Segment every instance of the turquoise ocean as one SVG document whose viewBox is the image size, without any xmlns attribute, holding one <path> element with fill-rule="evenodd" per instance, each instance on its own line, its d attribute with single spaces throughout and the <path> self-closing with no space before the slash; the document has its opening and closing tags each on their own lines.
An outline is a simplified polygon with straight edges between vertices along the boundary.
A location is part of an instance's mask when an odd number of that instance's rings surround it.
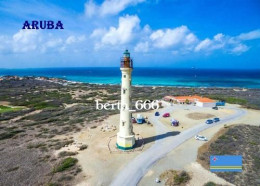
<svg viewBox="0 0 260 186">
<path fill-rule="evenodd" d="M 190 87 L 227 87 L 250 88 L 260 88 L 260 70 L 238 70 L 198 69 L 194 68 L 188 69 L 159 68 L 151 68 L 137 67 L 133 69 L 132 77 L 132 81 L 133 85 L 148 86 L 167 86 Z M 120 84 L 121 79 L 121 75 L 120 68 L 116 67 L 79 67 L 77 68 L 41 68 L 19 69 L 0 69 L 0 76 L 8 75 L 27 76 L 41 76 L 62 78 L 68 80 L 88 83 L 107 84 Z"/>
</svg>

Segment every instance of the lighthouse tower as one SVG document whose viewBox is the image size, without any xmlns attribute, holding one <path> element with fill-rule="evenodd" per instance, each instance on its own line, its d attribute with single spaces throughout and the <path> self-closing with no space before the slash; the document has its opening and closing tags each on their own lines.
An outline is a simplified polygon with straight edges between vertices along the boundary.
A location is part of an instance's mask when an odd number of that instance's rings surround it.
<svg viewBox="0 0 260 186">
<path fill-rule="evenodd" d="M 134 147 L 135 143 L 135 137 L 133 132 L 132 119 L 131 121 L 132 116 L 131 109 L 131 75 L 133 68 L 133 62 L 128 51 L 129 50 L 125 50 L 121 59 L 120 69 L 122 73 L 121 86 L 121 103 L 120 116 L 119 131 L 117 134 L 117 144 L 116 144 L 119 149 L 126 150 L 131 149 Z"/>
</svg>

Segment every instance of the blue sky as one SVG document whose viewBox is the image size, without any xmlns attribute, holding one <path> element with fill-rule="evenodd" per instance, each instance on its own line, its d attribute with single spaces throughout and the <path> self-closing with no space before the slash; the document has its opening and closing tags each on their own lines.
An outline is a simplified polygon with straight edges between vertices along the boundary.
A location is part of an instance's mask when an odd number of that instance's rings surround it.
<svg viewBox="0 0 260 186">
<path fill-rule="evenodd" d="M 135 66 L 150 67 L 164 67 L 179 68 L 183 67 L 212 68 L 254 69 L 259 68 L 260 56 L 260 0 L 200 0 L 112 0 L 78 0 L 34 1 L 0 0 L 0 68 L 70 67 L 107 66 L 118 66 L 120 58 L 124 49 L 128 47 L 134 59 Z M 51 20 L 56 21 L 61 20 L 64 25 L 64 30 L 22 30 L 24 20 Z"/>
</svg>

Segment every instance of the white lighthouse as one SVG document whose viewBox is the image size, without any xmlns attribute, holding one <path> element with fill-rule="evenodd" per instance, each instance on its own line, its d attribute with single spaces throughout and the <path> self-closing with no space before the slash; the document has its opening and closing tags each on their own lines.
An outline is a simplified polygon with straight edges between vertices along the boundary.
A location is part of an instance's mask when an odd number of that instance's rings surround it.
<svg viewBox="0 0 260 186">
<path fill-rule="evenodd" d="M 121 60 L 120 69 L 122 73 L 121 86 L 121 103 L 120 116 L 119 131 L 117 134 L 117 144 L 116 144 L 119 149 L 126 150 L 131 149 L 134 147 L 135 143 L 135 136 L 133 132 L 131 106 L 131 75 L 133 68 L 133 62 L 128 51 L 129 50 L 125 50 L 123 57 Z"/>
</svg>

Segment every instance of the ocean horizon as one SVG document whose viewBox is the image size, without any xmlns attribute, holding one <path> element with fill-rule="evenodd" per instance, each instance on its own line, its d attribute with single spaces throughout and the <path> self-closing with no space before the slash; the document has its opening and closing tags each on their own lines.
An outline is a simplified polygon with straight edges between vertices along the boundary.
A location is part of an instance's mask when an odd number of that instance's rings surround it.
<svg viewBox="0 0 260 186">
<path fill-rule="evenodd" d="M 188 87 L 226 87 L 249 88 L 260 88 L 260 69 L 254 70 L 242 70 L 220 69 L 208 69 L 186 68 L 177 68 L 151 67 L 147 68 L 143 67 L 135 67 L 132 74 L 132 84 L 136 86 L 165 86 Z M 65 79 L 70 81 L 74 81 L 86 83 L 105 84 L 121 84 L 121 72 L 119 67 L 67 67 L 65 68 L 37 68 L 15 69 L 0 69 L 0 76 L 10 75 L 23 76 L 41 76 L 59 78 Z"/>
</svg>

